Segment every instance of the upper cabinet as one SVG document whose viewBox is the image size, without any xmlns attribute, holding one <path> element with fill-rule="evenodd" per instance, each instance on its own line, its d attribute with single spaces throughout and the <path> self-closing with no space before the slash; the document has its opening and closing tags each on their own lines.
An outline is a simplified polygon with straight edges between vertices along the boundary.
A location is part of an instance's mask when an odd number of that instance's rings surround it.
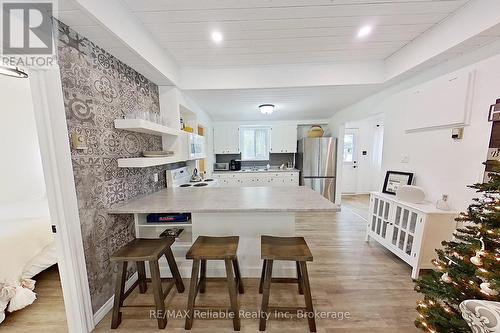
<svg viewBox="0 0 500 333">
<path fill-rule="evenodd" d="M 241 153 L 239 145 L 240 140 L 239 133 L 239 123 L 233 122 L 214 123 L 214 154 L 239 154 Z M 271 143 L 270 148 L 271 153 L 297 153 L 297 124 L 277 124 L 279 123 L 271 125 L 271 134 L 270 139 Z"/>
<path fill-rule="evenodd" d="M 271 153 L 297 153 L 297 125 L 281 124 L 276 125 L 272 125 L 271 138 Z"/>
<path fill-rule="evenodd" d="M 239 141 L 239 124 L 235 123 L 219 123 L 214 125 L 214 154 L 240 154 Z"/>
</svg>

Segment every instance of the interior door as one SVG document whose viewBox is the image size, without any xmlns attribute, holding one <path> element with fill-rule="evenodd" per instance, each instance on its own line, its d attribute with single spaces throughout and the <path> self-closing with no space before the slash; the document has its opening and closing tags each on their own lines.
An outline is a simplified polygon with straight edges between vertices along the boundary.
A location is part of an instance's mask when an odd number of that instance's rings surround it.
<svg viewBox="0 0 500 333">
<path fill-rule="evenodd" d="M 342 193 L 357 193 L 357 188 L 358 169 L 357 163 L 358 151 L 357 147 L 358 139 L 358 128 L 346 128 L 344 133 L 343 154 L 343 166 L 342 189 Z"/>
</svg>

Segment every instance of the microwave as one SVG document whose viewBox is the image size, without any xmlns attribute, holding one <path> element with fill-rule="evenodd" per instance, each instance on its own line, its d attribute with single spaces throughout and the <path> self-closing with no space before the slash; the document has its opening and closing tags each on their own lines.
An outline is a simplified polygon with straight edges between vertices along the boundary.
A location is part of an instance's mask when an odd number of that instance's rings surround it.
<svg viewBox="0 0 500 333">
<path fill-rule="evenodd" d="M 214 171 L 228 171 L 229 169 L 229 163 L 214 163 Z"/>
</svg>

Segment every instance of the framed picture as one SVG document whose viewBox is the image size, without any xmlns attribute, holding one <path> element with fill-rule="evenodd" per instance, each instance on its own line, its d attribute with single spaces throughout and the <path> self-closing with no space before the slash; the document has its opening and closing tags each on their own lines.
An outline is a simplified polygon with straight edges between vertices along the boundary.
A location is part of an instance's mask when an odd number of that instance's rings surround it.
<svg viewBox="0 0 500 333">
<path fill-rule="evenodd" d="M 387 171 L 384 183 L 382 192 L 384 193 L 391 194 L 395 195 L 397 190 L 399 186 L 406 185 L 411 185 L 413 178 L 413 173 L 402 172 L 396 171 Z"/>
<path fill-rule="evenodd" d="M 490 108 L 489 112 L 488 121 L 492 122 L 493 121 L 499 121 L 500 119 L 500 99 L 496 99 L 496 104 L 491 105 Z"/>
</svg>

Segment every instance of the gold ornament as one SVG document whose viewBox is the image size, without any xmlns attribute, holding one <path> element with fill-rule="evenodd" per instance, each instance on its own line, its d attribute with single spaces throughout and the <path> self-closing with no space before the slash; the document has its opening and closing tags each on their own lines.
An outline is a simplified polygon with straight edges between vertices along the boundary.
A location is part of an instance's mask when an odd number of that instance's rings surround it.
<svg viewBox="0 0 500 333">
<path fill-rule="evenodd" d="M 470 260 L 473 264 L 477 266 L 481 266 L 483 263 L 483 262 L 479 254 L 477 253 L 475 256 L 470 258 Z"/>
<path fill-rule="evenodd" d="M 452 278 L 450 277 L 449 276 L 447 272 L 445 273 L 441 276 L 441 280 L 446 283 L 450 283 L 452 282 Z"/>
<path fill-rule="evenodd" d="M 480 288 L 483 293 L 489 296 L 497 296 L 499 293 L 500 292 L 494 289 L 491 289 L 491 286 L 489 282 L 484 282 L 480 284 Z"/>
</svg>

